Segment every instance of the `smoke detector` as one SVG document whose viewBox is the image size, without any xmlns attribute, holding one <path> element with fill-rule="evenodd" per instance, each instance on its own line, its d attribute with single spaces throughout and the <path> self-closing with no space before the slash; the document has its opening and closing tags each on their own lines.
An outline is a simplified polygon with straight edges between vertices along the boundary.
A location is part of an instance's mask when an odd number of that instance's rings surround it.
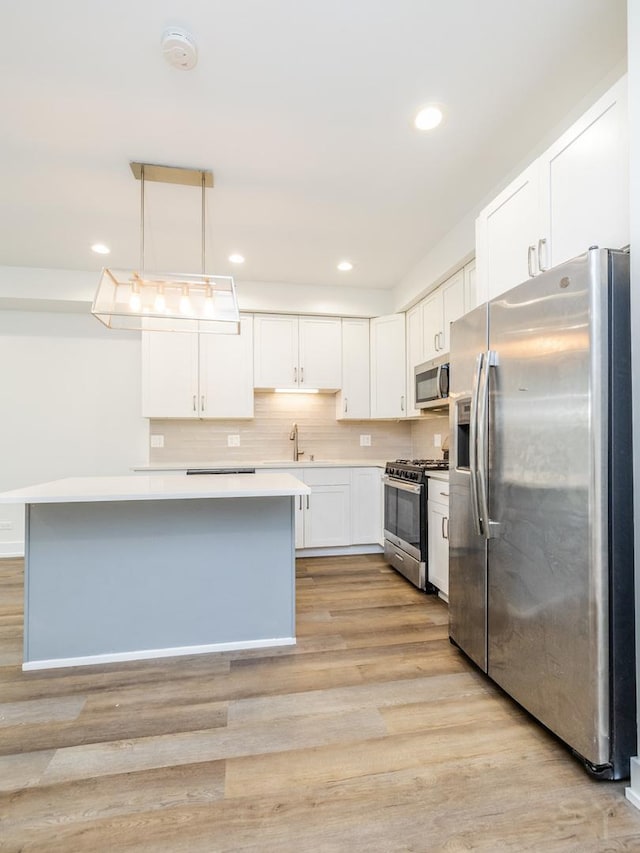
<svg viewBox="0 0 640 853">
<path fill-rule="evenodd" d="M 161 43 L 163 54 L 167 62 L 174 67 L 183 70 L 190 70 L 194 68 L 197 63 L 197 46 L 191 34 L 180 28 L 172 27 L 165 30 L 162 36 Z"/>
</svg>

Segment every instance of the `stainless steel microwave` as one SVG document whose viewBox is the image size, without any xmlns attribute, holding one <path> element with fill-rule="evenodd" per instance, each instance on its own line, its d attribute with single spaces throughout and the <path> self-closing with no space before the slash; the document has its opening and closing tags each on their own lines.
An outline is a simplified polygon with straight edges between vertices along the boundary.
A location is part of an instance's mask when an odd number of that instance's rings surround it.
<svg viewBox="0 0 640 853">
<path fill-rule="evenodd" d="M 415 367 L 415 407 L 421 409 L 437 408 L 448 404 L 449 384 L 449 364 L 444 358 L 438 358 Z"/>
</svg>

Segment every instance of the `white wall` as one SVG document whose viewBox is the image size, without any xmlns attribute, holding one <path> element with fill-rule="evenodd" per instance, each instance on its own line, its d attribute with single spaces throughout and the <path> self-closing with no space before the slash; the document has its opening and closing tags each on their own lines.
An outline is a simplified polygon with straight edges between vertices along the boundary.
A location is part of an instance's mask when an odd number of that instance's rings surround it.
<svg viewBox="0 0 640 853">
<path fill-rule="evenodd" d="M 0 491 L 69 476 L 126 474 L 130 467 L 147 459 L 147 422 L 140 417 L 140 334 L 109 331 L 88 314 L 0 311 Z M 12 556 L 23 552 L 23 508 L 0 503 L 0 528 L 12 525 L 11 529 L 0 529 L 0 556 Z"/>
<path fill-rule="evenodd" d="M 317 287 L 312 285 L 241 281 L 235 280 L 241 311 L 263 311 L 369 317 L 392 313 L 393 293 L 388 290 L 342 286 Z M 100 275 L 97 271 L 48 269 L 0 266 L 0 309 L 27 310 L 51 310 L 86 313 L 92 302 Z"/>
</svg>

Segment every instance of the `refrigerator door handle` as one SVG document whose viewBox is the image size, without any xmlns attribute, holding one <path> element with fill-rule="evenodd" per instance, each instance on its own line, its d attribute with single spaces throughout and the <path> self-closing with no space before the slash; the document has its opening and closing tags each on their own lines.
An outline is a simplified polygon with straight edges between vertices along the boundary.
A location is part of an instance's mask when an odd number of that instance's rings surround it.
<svg viewBox="0 0 640 853">
<path fill-rule="evenodd" d="M 479 393 L 478 412 L 478 431 L 477 452 L 478 486 L 480 509 L 480 514 L 483 533 L 486 539 L 495 538 L 498 532 L 498 524 L 489 519 L 487 463 L 488 455 L 488 434 L 489 428 L 487 415 L 488 411 L 489 387 L 490 368 L 497 365 L 497 352 L 489 350 L 485 353 Z"/>
<path fill-rule="evenodd" d="M 471 506 L 474 529 L 477 536 L 484 536 L 480 517 L 480 511 L 478 497 L 478 486 L 477 482 L 478 470 L 477 462 L 478 418 L 478 401 L 484 354 L 478 353 L 476 360 L 471 401 L 469 447 L 470 489 Z"/>
</svg>

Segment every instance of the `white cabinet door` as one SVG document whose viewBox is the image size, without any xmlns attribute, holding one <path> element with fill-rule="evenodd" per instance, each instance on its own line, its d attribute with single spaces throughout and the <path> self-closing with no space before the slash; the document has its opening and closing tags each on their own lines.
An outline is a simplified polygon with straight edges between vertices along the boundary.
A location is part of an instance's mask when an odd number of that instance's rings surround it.
<svg viewBox="0 0 640 853">
<path fill-rule="evenodd" d="M 585 252 L 591 246 L 621 248 L 629 243 L 629 194 L 627 108 L 627 81 L 624 77 L 554 144 L 541 158 L 542 221 L 540 227 L 540 237 L 548 241 L 546 246 L 541 246 L 540 266 L 554 266 Z"/>
<path fill-rule="evenodd" d="M 254 321 L 254 380 L 256 388 L 276 388 L 299 389 L 310 388 L 339 389 L 341 381 L 341 322 L 340 318 L 320 317 L 297 317 L 285 315 L 256 315 Z"/>
<path fill-rule="evenodd" d="M 253 370 L 253 316 L 242 315 L 241 320 L 241 330 L 239 335 L 201 334 L 199 342 L 200 350 L 200 382 L 198 403 L 201 418 L 252 418 L 254 413 Z"/>
<path fill-rule="evenodd" d="M 352 468 L 351 473 L 351 544 L 372 544 L 379 543 L 383 537 L 382 503 L 380 498 L 383 472 L 381 468 Z"/>
<path fill-rule="evenodd" d="M 441 285 L 443 310 L 442 331 L 442 353 L 448 353 L 450 350 L 450 324 L 461 317 L 465 312 L 464 273 L 462 269 Z"/>
<path fill-rule="evenodd" d="M 407 416 L 417 416 L 421 413 L 415 406 L 415 392 L 414 371 L 415 367 L 424 361 L 424 339 L 422 309 L 422 303 L 418 303 L 406 313 L 406 339 L 407 361 L 406 379 L 407 401 Z"/>
<path fill-rule="evenodd" d="M 480 302 L 494 298 L 538 272 L 537 261 L 537 247 L 540 236 L 539 219 L 539 163 L 537 160 L 489 204 L 479 215 L 476 230 L 477 280 Z"/>
<path fill-rule="evenodd" d="M 449 588 L 449 558 L 448 527 L 449 523 L 447 506 L 433 501 L 428 501 L 428 580 L 438 588 L 444 595 L 448 596 Z"/>
<path fill-rule="evenodd" d="M 369 321 L 365 319 L 357 319 L 343 318 L 342 323 L 342 377 L 341 390 L 336 396 L 336 416 L 337 420 L 360 419 L 368 419 L 370 415 L 370 363 L 369 340 Z"/>
<path fill-rule="evenodd" d="M 406 366 L 405 343 L 405 314 L 393 314 L 372 319 L 370 323 L 371 381 L 371 418 L 402 418 L 406 416 Z"/>
<path fill-rule="evenodd" d="M 256 388 L 298 388 L 298 317 L 283 315 L 256 315 L 254 319 L 254 384 Z"/>
<path fill-rule="evenodd" d="M 308 548 L 313 547 L 344 546 L 350 544 L 350 489 L 348 485 L 311 485 L 310 508 L 305 514 L 304 527 L 304 546 Z"/>
<path fill-rule="evenodd" d="M 467 263 L 463 269 L 464 281 L 464 310 L 466 314 L 478 305 L 476 286 L 476 260 Z"/>
<path fill-rule="evenodd" d="M 422 309 L 424 344 L 424 361 L 428 361 L 439 356 L 444 351 L 443 344 L 443 299 L 442 290 L 439 288 L 421 302 Z"/>
<path fill-rule="evenodd" d="M 428 541 L 428 579 L 433 584 L 446 596 L 448 596 L 449 580 L 449 483 L 433 478 L 429 478 L 428 485 L 427 519 L 428 529 L 427 535 Z"/>
<path fill-rule="evenodd" d="M 308 388 L 339 389 L 341 384 L 341 370 L 342 330 L 340 318 L 318 317 L 299 317 L 299 357 L 298 382 L 300 389 Z"/>
<path fill-rule="evenodd" d="M 183 332 L 142 332 L 142 416 L 150 418 L 199 418 L 198 351 L 198 334 Z"/>
</svg>

